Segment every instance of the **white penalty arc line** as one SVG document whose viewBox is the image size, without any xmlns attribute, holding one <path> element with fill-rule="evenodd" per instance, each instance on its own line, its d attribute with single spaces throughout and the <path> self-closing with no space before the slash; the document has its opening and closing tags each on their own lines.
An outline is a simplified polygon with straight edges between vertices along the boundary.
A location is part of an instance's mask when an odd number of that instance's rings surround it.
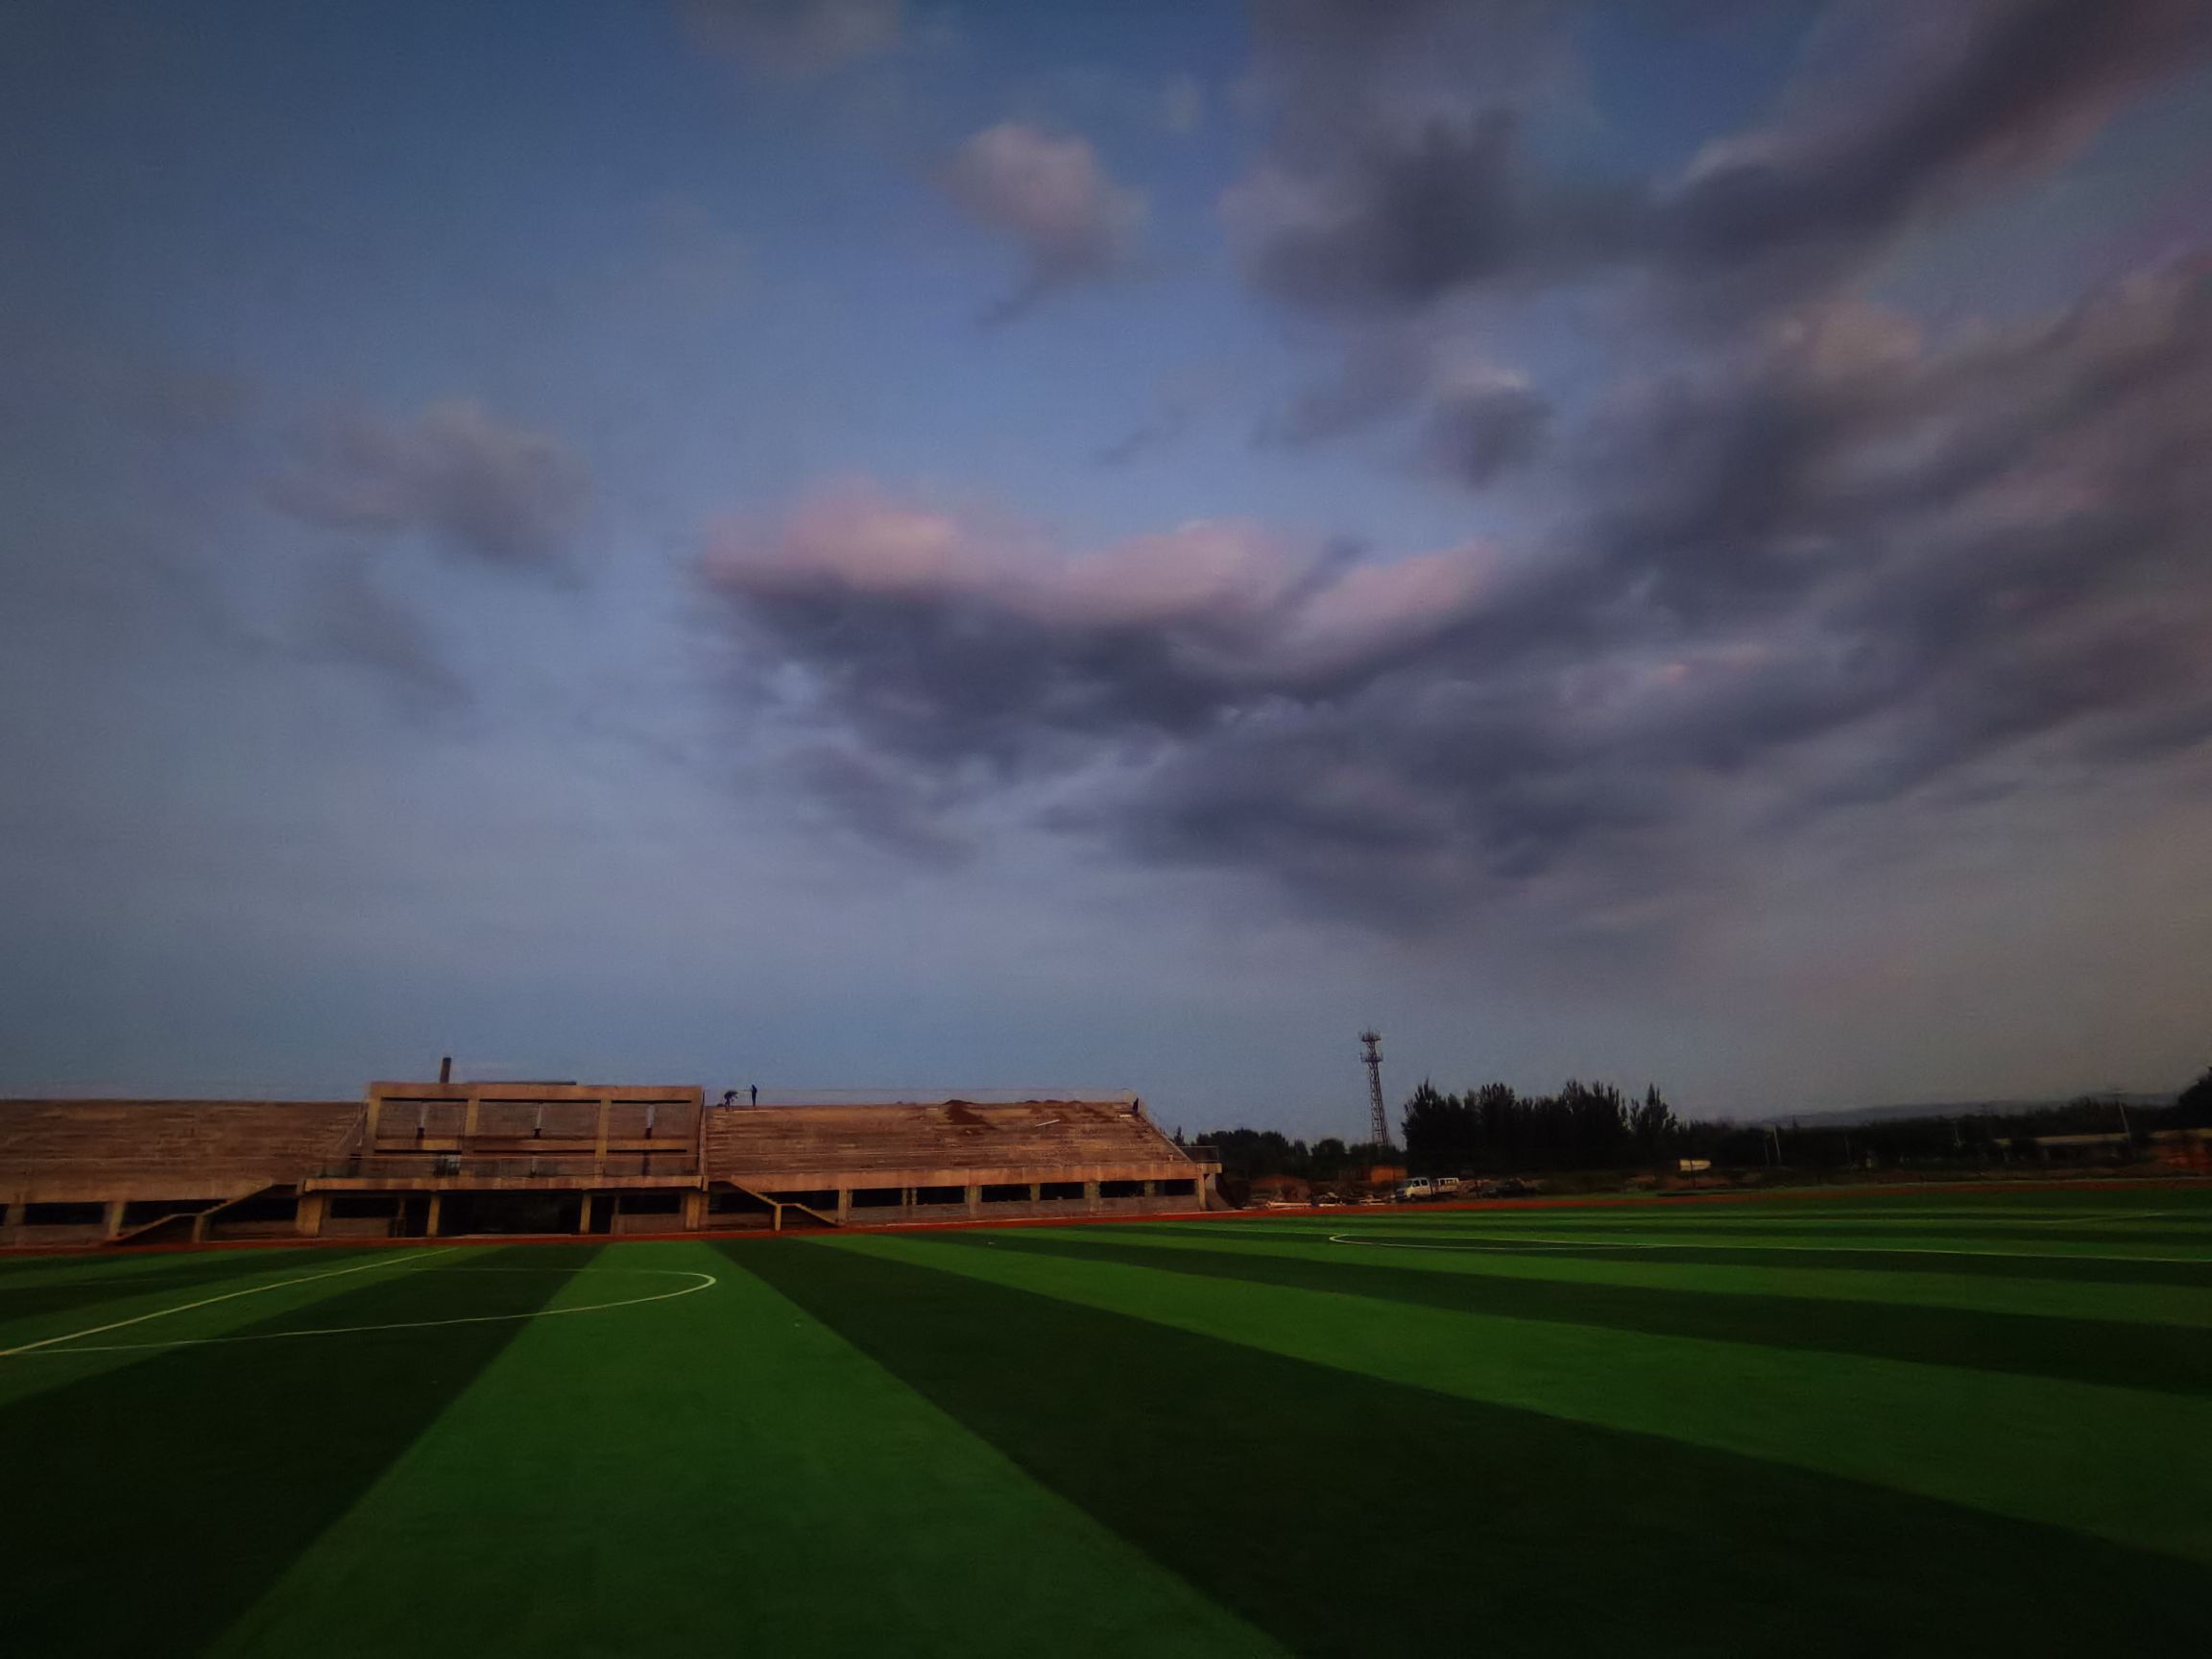
<svg viewBox="0 0 2212 1659">
<path fill-rule="evenodd" d="M 450 1253 L 456 1248 L 450 1246 L 418 1255 L 389 1257 L 349 1267 L 248 1287 L 156 1310 L 104 1325 L 0 1350 L 0 1358 L 12 1358 L 176 1314 L 239 1298 L 388 1266 L 403 1265 Z M 165 1344 L 126 1345 L 131 1346 L 161 1346 Z"/>
<path fill-rule="evenodd" d="M 719 1283 L 717 1276 L 689 1270 L 657 1269 L 460 1268 L 425 1270 L 455 1273 L 605 1272 L 680 1276 L 699 1281 L 675 1290 L 602 1303 L 540 1310 L 521 1313 L 462 1316 L 436 1319 L 273 1332 L 242 1335 L 74 1347 L 61 1352 L 65 1354 L 102 1354 L 422 1329 L 486 1323 L 520 1321 L 599 1311 L 680 1298 L 711 1287 Z"/>
<path fill-rule="evenodd" d="M 1577 1238 L 1523 1238 L 1498 1241 L 1495 1235 L 1462 1243 L 1402 1241 L 1331 1234 L 1330 1243 L 1399 1249 L 1485 1254 L 1508 1254 L 1516 1251 L 1564 1247 L 1599 1251 L 1721 1250 L 1861 1255 L 1907 1255 L 2018 1261 L 2176 1264 L 2197 1266 L 2212 1271 L 2212 1258 L 1999 1251 L 1925 1247 L 1864 1245 L 1829 1246 L 1760 1243 L 1619 1241 L 1595 1242 Z"/>
</svg>

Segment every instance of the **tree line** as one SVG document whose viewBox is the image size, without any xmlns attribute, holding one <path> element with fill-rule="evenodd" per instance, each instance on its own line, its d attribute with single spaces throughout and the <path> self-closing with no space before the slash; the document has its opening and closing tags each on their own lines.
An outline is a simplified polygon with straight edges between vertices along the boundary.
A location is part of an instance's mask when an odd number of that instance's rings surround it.
<svg viewBox="0 0 2212 1659">
<path fill-rule="evenodd" d="M 1489 1083 L 1461 1094 L 1443 1093 L 1426 1079 L 1406 1100 L 1401 1117 L 1402 1149 L 1327 1138 L 1310 1143 L 1271 1130 L 1217 1129 L 1199 1138 L 1221 1158 L 1225 1175 L 1238 1179 L 1285 1174 L 1324 1183 L 1353 1175 L 1370 1165 L 1403 1163 L 1419 1174 L 1503 1175 L 1532 1171 L 1653 1166 L 1691 1157 L 1735 1166 L 1776 1164 L 1812 1168 L 2000 1163 L 2025 1155 L 2025 1142 L 2039 1135 L 2127 1133 L 2137 1139 L 2165 1128 L 2212 1127 L 2212 1068 L 2164 1106 L 2108 1095 L 2085 1095 L 2056 1106 L 1939 1112 L 1843 1125 L 1682 1119 L 1655 1085 L 1634 1099 L 1611 1084 L 1569 1080 L 1554 1094 L 1524 1095 L 1505 1083 Z"/>
<path fill-rule="evenodd" d="M 1647 1089 L 1641 1100 L 1632 1100 L 1614 1085 L 1571 1079 L 1554 1094 L 1528 1097 L 1503 1083 L 1490 1083 L 1461 1094 L 1442 1093 L 1426 1080 L 1408 1096 L 1401 1121 L 1409 1166 L 1423 1173 L 1502 1174 L 1529 1169 L 1601 1168 L 1654 1163 L 1680 1156 L 1689 1132 L 1655 1085 Z"/>
</svg>

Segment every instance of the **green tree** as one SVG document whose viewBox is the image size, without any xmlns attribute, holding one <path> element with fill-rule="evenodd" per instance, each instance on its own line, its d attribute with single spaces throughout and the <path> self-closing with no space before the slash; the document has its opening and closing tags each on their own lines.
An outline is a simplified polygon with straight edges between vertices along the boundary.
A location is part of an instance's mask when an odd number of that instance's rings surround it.
<svg viewBox="0 0 2212 1659">
<path fill-rule="evenodd" d="M 1671 1107 L 1655 1085 L 1649 1085 L 1643 1100 L 1629 1115 L 1628 1133 L 1635 1156 L 1642 1161 L 1658 1161 L 1671 1155 L 1680 1138 L 1681 1127 Z"/>
<path fill-rule="evenodd" d="M 2166 1121 L 2170 1127 L 2212 1127 L 2212 1067 L 2180 1093 Z"/>
</svg>

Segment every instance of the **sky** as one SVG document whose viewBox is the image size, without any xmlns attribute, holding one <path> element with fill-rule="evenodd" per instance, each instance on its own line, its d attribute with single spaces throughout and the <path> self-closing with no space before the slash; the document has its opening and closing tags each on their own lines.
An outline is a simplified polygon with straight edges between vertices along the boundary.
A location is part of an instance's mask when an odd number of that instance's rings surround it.
<svg viewBox="0 0 2212 1659">
<path fill-rule="evenodd" d="M 8 0 L 0 28 L 0 1091 L 352 1095 L 373 1076 L 574 1077 L 790 1091 L 1137 1090 L 1165 1123 L 1361 1135 L 1360 1029 L 1382 1028 L 1385 1087 L 1657 1083 L 1692 1117 L 2180 1086 L 2212 1060 L 2212 15 L 2207 0 L 1463 0 L 1038 5 L 898 0 L 153 5 Z"/>
</svg>

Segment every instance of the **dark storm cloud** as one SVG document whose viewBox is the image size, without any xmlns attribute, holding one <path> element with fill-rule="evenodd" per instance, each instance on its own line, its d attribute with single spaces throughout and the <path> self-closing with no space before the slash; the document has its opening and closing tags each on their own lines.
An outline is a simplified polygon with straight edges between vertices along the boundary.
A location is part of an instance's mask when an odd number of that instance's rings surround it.
<svg viewBox="0 0 2212 1659">
<path fill-rule="evenodd" d="M 311 436 L 300 465 L 273 490 L 273 504 L 305 522 L 331 529 L 376 535 L 421 534 L 448 553 L 510 569 L 563 570 L 589 497 L 589 476 L 582 461 L 555 438 L 497 422 L 472 401 L 450 401 L 430 405 L 405 426 L 361 418 L 325 424 Z"/>
<path fill-rule="evenodd" d="M 1050 779 L 1069 785 L 1050 821 L 1107 834 L 1137 857 L 1260 872 L 1310 899 L 1415 922 L 1510 884 L 1662 856 L 1670 839 L 1717 818 L 1747 835 L 1845 805 L 1887 801 L 1949 779 L 1984 788 L 1989 768 L 2030 748 L 2063 768 L 2139 764 L 2201 740 L 2211 706 L 2212 468 L 2212 257 L 2132 276 L 2060 315 L 1933 347 L 1906 323 L 1857 304 L 1824 303 L 1780 318 L 1738 353 L 1620 400 L 1552 464 L 1562 495 L 1584 504 L 1551 531 L 1541 557 L 1504 567 L 1482 547 L 1392 563 L 1305 559 L 1248 529 L 1200 525 L 1072 561 L 989 520 L 860 493 L 804 509 L 782 527 L 725 531 L 707 570 L 750 646 L 804 674 L 802 711 L 885 766 L 958 792 Z"/>
</svg>

